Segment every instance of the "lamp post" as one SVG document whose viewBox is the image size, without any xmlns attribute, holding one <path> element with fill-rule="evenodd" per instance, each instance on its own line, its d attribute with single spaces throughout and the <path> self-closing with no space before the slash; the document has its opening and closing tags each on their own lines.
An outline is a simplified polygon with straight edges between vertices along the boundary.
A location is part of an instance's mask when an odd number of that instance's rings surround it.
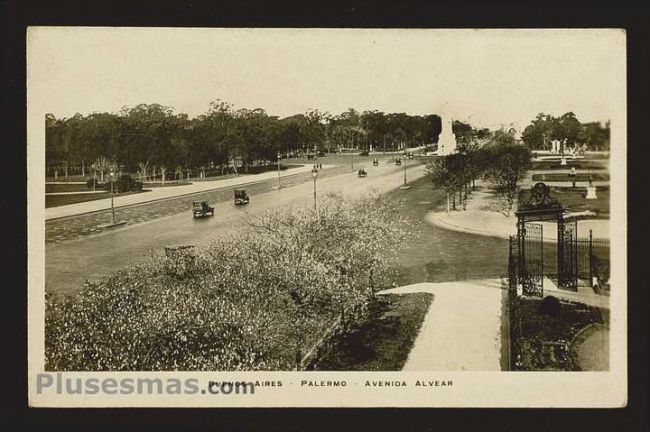
<svg viewBox="0 0 650 432">
<path fill-rule="evenodd" d="M 406 157 L 406 152 L 405 154 L 403 168 L 404 166 L 404 185 L 408 184 L 407 183 L 406 168 L 406 166 L 408 162 L 408 157 Z"/>
<path fill-rule="evenodd" d="M 355 145 L 355 136 L 352 132 L 351 139 L 351 146 L 352 150 L 351 155 L 351 170 L 354 170 L 354 153 L 356 148 Z"/>
<path fill-rule="evenodd" d="M 313 204 L 314 206 L 314 210 L 316 210 L 316 180 L 318 176 L 318 170 L 314 167 L 312 170 L 312 174 L 314 185 L 313 194 L 314 200 Z"/>
<path fill-rule="evenodd" d="M 109 175 L 111 186 L 111 204 L 112 216 L 113 224 L 116 224 L 115 214 L 114 205 L 114 199 L 113 194 L 114 196 L 114 187 L 113 182 L 115 173 L 112 170 Z"/>
<path fill-rule="evenodd" d="M 280 166 L 281 156 L 280 152 L 278 152 L 277 157 L 278 178 L 278 189 L 282 188 L 281 187 L 280 174 Z"/>
</svg>

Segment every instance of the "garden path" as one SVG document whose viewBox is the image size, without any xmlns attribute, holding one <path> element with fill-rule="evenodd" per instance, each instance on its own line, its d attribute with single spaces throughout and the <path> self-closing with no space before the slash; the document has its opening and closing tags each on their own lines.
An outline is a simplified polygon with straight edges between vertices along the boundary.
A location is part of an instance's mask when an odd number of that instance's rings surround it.
<svg viewBox="0 0 650 432">
<path fill-rule="evenodd" d="M 403 369 L 410 371 L 501 371 L 501 324 L 502 292 L 500 279 L 487 279 L 452 282 L 434 283 L 424 282 L 382 291 L 377 294 L 402 294 L 418 292 L 432 293 L 434 298 Z"/>
</svg>

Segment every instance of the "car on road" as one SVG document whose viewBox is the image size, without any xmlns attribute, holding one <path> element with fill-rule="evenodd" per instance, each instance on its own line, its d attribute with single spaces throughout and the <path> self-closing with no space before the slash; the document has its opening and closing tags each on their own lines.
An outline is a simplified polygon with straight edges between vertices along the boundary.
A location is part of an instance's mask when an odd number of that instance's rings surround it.
<svg viewBox="0 0 650 432">
<path fill-rule="evenodd" d="M 359 169 L 358 172 L 358 177 L 365 177 L 367 176 L 367 172 L 363 169 Z"/>
<path fill-rule="evenodd" d="M 379 164 L 379 162 L 377 158 L 374 158 L 373 161 L 373 166 L 378 166 Z"/>
<path fill-rule="evenodd" d="M 249 197 L 244 189 L 236 189 L 234 192 L 234 204 L 237 205 L 244 205 L 249 203 L 250 202 L 250 198 Z"/>
<path fill-rule="evenodd" d="M 214 217 L 214 207 L 210 206 L 206 201 L 201 201 L 203 202 L 193 202 L 193 217 L 195 218 L 200 216 L 201 217 L 207 216 L 209 214 Z"/>
<path fill-rule="evenodd" d="M 402 164 L 401 158 L 400 160 L 399 158 L 395 160 L 395 165 L 399 166 L 403 165 Z"/>
</svg>

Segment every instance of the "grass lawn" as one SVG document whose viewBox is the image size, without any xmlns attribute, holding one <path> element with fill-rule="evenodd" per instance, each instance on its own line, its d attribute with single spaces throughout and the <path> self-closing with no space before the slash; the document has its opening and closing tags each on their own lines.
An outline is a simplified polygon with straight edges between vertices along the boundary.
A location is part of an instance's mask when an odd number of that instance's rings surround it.
<svg viewBox="0 0 650 432">
<path fill-rule="evenodd" d="M 430 210 L 443 211 L 446 207 L 446 195 L 442 191 L 434 189 L 429 178 L 425 177 L 409 183 L 412 187 L 407 190 L 397 189 L 387 194 L 390 199 L 403 200 L 400 210 L 401 215 L 410 220 L 413 225 L 413 233 L 406 241 L 393 263 L 396 272 L 395 281 L 399 286 L 422 282 L 444 282 L 471 279 L 498 278 L 507 271 L 508 240 L 447 230 L 430 224 L 422 220 Z"/>
<path fill-rule="evenodd" d="M 609 324 L 609 310 L 572 302 L 561 302 L 556 315 L 545 314 L 539 310 L 542 299 L 526 299 L 520 299 L 518 308 L 521 319 L 521 334 L 516 343 L 521 357 L 517 366 L 517 370 L 578 370 L 571 342 L 580 330 L 591 324 Z"/>
<path fill-rule="evenodd" d="M 555 182 L 553 181 L 560 182 L 571 181 L 575 180 L 577 182 L 588 182 L 590 175 L 585 173 L 578 173 L 572 177 L 567 174 L 569 173 L 547 173 L 545 174 L 533 174 L 532 179 L 534 181 Z M 591 174 L 592 180 L 597 181 L 607 181 L 611 179 L 608 173 L 596 172 Z"/>
<path fill-rule="evenodd" d="M 359 371 L 396 371 L 402 369 L 420 328 L 425 315 L 433 299 L 433 295 L 426 293 L 413 293 L 415 294 L 377 296 L 371 305 L 368 317 L 357 329 L 345 335 L 335 342 L 331 349 L 312 366 L 312 370 Z"/>
<path fill-rule="evenodd" d="M 58 178 L 56 180 L 54 176 L 46 176 L 45 179 L 46 182 L 84 182 L 88 181 L 88 179 L 92 178 L 92 172 L 84 176 L 78 175 L 70 175 L 66 178 L 63 173 L 59 173 Z"/>
<path fill-rule="evenodd" d="M 59 195 L 46 195 L 45 204 L 46 208 L 54 207 L 84 202 L 92 201 L 100 199 L 110 198 L 110 193 L 106 192 L 107 193 L 89 194 L 81 194 Z M 130 192 L 118 194 L 115 194 L 115 197 L 124 196 L 138 193 L 148 192 L 146 190 L 141 192 Z"/>
<path fill-rule="evenodd" d="M 48 193 L 74 192 L 83 192 L 92 191 L 92 188 L 89 189 L 85 184 L 63 183 L 65 184 L 45 184 L 45 192 Z M 103 190 L 102 186 L 98 186 L 95 190 Z"/>
</svg>

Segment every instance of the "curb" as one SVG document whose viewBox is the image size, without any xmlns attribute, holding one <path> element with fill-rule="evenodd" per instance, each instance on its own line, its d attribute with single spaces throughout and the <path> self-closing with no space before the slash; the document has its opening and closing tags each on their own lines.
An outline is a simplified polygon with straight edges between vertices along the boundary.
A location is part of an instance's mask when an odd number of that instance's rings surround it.
<svg viewBox="0 0 650 432">
<path fill-rule="evenodd" d="M 479 230 L 475 229 L 471 229 L 461 226 L 455 225 L 446 221 L 444 221 L 435 214 L 438 212 L 429 212 L 425 217 L 425 221 L 441 228 L 471 234 L 479 235 L 496 238 L 508 240 L 510 236 L 505 234 L 488 231 Z"/>
</svg>

